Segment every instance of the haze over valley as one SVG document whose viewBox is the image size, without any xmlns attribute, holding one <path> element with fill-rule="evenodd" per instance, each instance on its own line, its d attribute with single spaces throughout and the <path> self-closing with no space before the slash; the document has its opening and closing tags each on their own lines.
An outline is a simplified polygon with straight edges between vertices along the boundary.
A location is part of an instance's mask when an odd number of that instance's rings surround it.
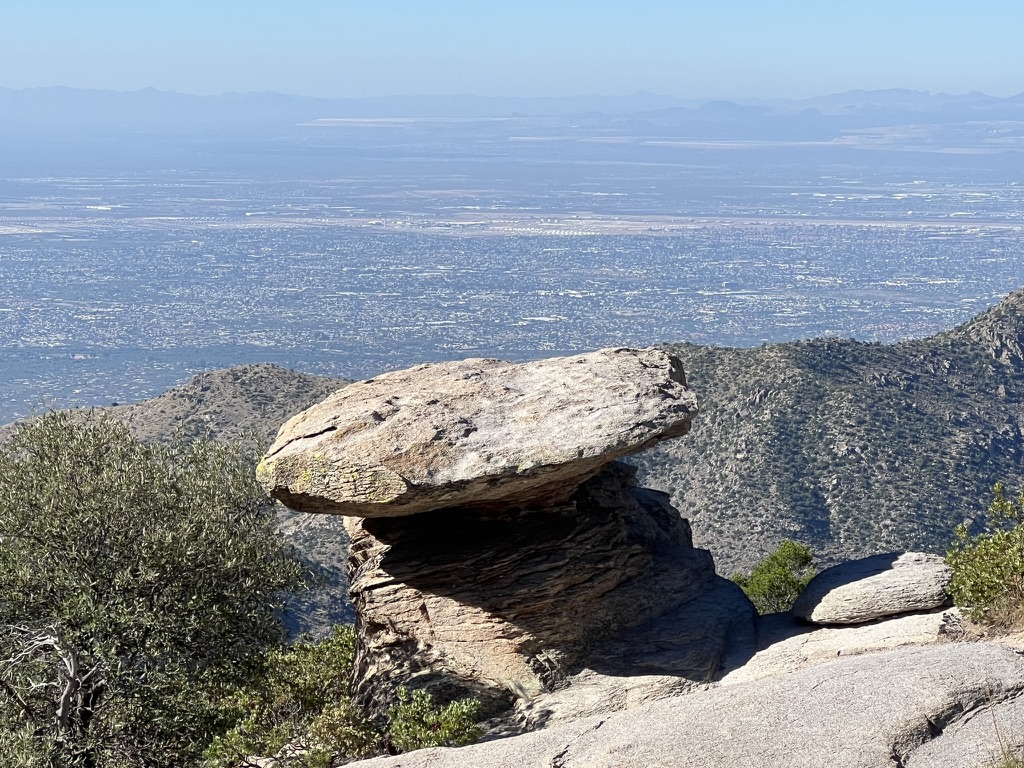
<svg viewBox="0 0 1024 768">
<path fill-rule="evenodd" d="M 0 92 L 21 110 L 8 111 L 0 129 L 13 151 L 0 159 L 0 361 L 0 422 L 24 416 L 33 408 L 132 401 L 157 394 L 200 370 L 262 360 L 316 373 L 361 377 L 423 361 L 478 356 L 523 359 L 608 346 L 682 342 L 744 346 L 828 335 L 880 342 L 926 336 L 965 321 L 1024 283 L 1024 164 L 1016 145 L 1024 141 L 1024 108 L 1015 99 L 928 97 L 910 92 L 845 95 L 808 104 L 664 106 L 642 96 L 591 103 L 607 111 L 572 114 L 579 101 L 521 100 L 514 106 L 546 114 L 522 115 L 499 100 L 283 101 L 278 96 L 199 100 L 172 94 L 43 91 Z M 50 114 L 61 105 L 76 104 L 72 124 L 61 127 Z M 219 129 L 201 121 L 219 108 L 225 116 Z"/>
</svg>

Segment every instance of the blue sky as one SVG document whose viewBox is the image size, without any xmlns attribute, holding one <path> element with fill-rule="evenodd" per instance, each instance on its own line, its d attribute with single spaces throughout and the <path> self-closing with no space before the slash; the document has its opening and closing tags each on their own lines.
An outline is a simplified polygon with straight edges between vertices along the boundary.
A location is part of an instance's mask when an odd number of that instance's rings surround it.
<svg viewBox="0 0 1024 768">
<path fill-rule="evenodd" d="M 475 93 L 489 95 L 537 95 L 622 94 L 645 90 L 685 97 L 802 97 L 846 90 L 898 87 L 959 93 L 974 90 L 1005 96 L 1024 91 L 1024 3 L 1005 1 L 890 0 L 742 1 L 738 0 L 583 2 L 522 0 L 511 3 L 436 0 L 432 3 L 380 0 L 246 0 L 23 1 L 6 0 L 0 28 L 0 87 L 67 86 L 129 90 L 150 86 L 193 93 L 264 90 L 322 96 Z"/>
</svg>

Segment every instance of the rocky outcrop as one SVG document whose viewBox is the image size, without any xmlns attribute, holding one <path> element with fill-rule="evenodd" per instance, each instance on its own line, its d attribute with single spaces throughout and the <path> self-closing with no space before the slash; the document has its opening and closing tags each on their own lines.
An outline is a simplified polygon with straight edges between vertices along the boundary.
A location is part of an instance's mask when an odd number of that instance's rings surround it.
<svg viewBox="0 0 1024 768">
<path fill-rule="evenodd" d="M 440 702 L 471 694 L 482 700 L 489 715 L 517 706 L 523 723 L 534 727 L 625 706 L 644 697 L 623 679 L 637 675 L 664 679 L 656 689 L 666 694 L 712 681 L 728 659 L 753 653 L 755 612 L 737 586 L 716 576 L 710 553 L 693 547 L 689 526 L 664 494 L 636 487 L 633 468 L 613 460 L 687 431 L 696 407 L 677 361 L 660 350 L 611 350 L 522 364 L 477 360 L 417 367 L 350 386 L 286 424 L 261 466 L 260 478 L 279 499 L 302 510 L 344 513 L 350 541 L 350 576 L 358 639 L 355 687 L 357 699 L 379 713 L 400 684 L 429 689 Z"/>
<path fill-rule="evenodd" d="M 992 358 L 1012 368 L 1019 368 L 1024 362 L 1024 291 L 1016 291 L 997 305 L 992 307 L 962 326 L 946 334 L 949 337 L 969 340 L 988 352 Z"/>
<path fill-rule="evenodd" d="M 862 624 L 819 627 L 809 626 L 786 612 L 762 617 L 758 622 L 757 652 L 742 664 L 729 670 L 720 680 L 724 686 L 793 672 L 833 660 L 841 656 L 852 656 L 888 651 L 907 646 L 929 645 L 958 638 L 964 633 L 959 609 L 951 608 L 896 617 Z"/>
<path fill-rule="evenodd" d="M 893 615 L 934 609 L 947 603 L 951 572 L 941 556 L 908 552 L 878 555 L 846 562 L 825 570 L 813 578 L 797 599 L 792 609 L 793 615 L 818 624 L 855 624 Z"/>
<path fill-rule="evenodd" d="M 848 768 L 891 768 L 895 766 L 988 766 L 1000 743 L 985 722 L 991 713 L 1009 728 L 1020 722 L 1019 696 L 1024 690 L 1024 658 L 1008 649 L 991 643 L 953 643 L 923 648 L 910 648 L 882 654 L 843 658 L 791 674 L 664 699 L 606 716 L 593 717 L 512 738 L 455 749 L 431 749 L 351 764 L 363 768 L 505 768 L 509 766 L 575 768 L 646 768 L 656 766 L 763 768 L 820 768 L 827 765 Z M 964 761 L 937 759 L 934 753 L 948 737 L 963 746 Z M 967 747 L 988 739 L 988 747 L 972 754 Z M 1019 742 L 1019 726 L 1010 738 Z"/>
<path fill-rule="evenodd" d="M 492 711 L 507 705 L 511 695 L 526 701 L 566 686 L 570 676 L 586 668 L 608 675 L 664 673 L 700 681 L 712 679 L 724 654 L 732 624 L 751 624 L 755 615 L 737 588 L 715 576 L 709 553 L 691 547 L 688 526 L 661 494 L 633 487 L 633 468 L 615 463 L 586 483 L 564 504 L 488 514 L 452 509 L 402 518 L 348 519 L 351 542 L 351 594 L 358 618 L 357 692 L 366 704 L 389 698 L 398 683 L 428 688 L 445 700 L 469 693 L 488 702 Z M 717 586 L 734 598 L 725 608 L 691 611 L 692 604 Z"/>
<path fill-rule="evenodd" d="M 367 517 L 407 515 L 452 507 L 485 507 L 565 502 L 578 486 L 610 461 L 687 432 L 697 407 L 677 360 L 660 350 L 607 349 L 589 354 L 517 364 L 480 359 L 420 366 L 352 384 L 285 423 L 260 466 L 259 474 L 272 495 L 294 509 Z"/>
</svg>

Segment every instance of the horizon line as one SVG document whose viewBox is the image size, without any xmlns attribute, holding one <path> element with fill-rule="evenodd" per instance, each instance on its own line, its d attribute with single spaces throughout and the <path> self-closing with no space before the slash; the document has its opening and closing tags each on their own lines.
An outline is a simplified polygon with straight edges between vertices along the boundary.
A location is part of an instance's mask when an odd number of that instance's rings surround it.
<svg viewBox="0 0 1024 768">
<path fill-rule="evenodd" d="M 583 92 L 555 95 L 533 95 L 485 94 L 470 92 L 396 93 L 354 96 L 330 96 L 302 94 L 270 89 L 262 90 L 228 91 L 206 94 L 148 86 L 132 89 L 55 85 L 15 87 L 0 85 L 1 92 L 68 91 L 128 95 L 152 93 L 200 98 L 214 98 L 260 96 L 274 96 L 313 101 L 366 101 L 388 99 L 442 99 L 465 98 L 492 100 L 550 101 L 578 99 L 627 99 L 639 97 L 657 98 L 689 103 L 723 101 L 790 102 L 797 103 L 832 97 L 902 93 L 937 98 L 941 97 L 960 98 L 975 96 L 1002 101 L 1024 96 L 1024 90 L 1007 96 L 997 96 L 976 89 L 961 92 L 939 91 L 900 87 L 880 88 L 857 88 L 819 93 L 813 96 L 798 97 L 772 96 L 706 95 L 698 97 L 679 96 L 667 93 L 640 89 L 626 93 Z"/>
</svg>

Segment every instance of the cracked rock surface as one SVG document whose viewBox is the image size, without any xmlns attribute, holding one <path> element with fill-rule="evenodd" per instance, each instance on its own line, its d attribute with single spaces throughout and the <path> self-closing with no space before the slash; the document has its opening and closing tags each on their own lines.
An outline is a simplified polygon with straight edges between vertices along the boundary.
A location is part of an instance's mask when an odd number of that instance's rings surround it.
<svg viewBox="0 0 1024 768">
<path fill-rule="evenodd" d="M 258 476 L 273 496 L 296 510 L 365 517 L 400 516 L 453 507 L 489 508 L 526 503 L 563 503 L 580 484 L 609 462 L 686 433 L 696 412 L 696 397 L 686 387 L 680 361 L 660 349 L 606 349 L 586 354 L 515 364 L 487 358 L 417 366 L 349 385 L 285 423 L 258 469 Z"/>
<path fill-rule="evenodd" d="M 1020 755 L 1024 750 L 1024 696 L 1018 694 L 1013 697 L 973 711 L 946 727 L 940 735 L 914 752 L 907 762 L 907 768 L 990 768 L 1001 765 L 1006 757 Z"/>
<path fill-rule="evenodd" d="M 933 760 L 947 738 L 969 747 L 985 739 L 974 732 L 992 711 L 1009 725 L 1019 721 L 1019 697 L 1024 690 L 1024 658 L 1010 649 L 993 643 L 951 643 L 841 659 L 787 675 L 685 694 L 600 717 L 594 717 L 511 738 L 455 749 L 428 749 L 394 757 L 357 762 L 350 765 L 368 768 L 608 768 L 643 768 L 681 766 L 692 768 L 818 768 L 837 765 L 846 768 L 920 768 L 934 765 L 976 767 L 990 764 L 989 754 L 971 754 L 966 762 Z"/>
</svg>

